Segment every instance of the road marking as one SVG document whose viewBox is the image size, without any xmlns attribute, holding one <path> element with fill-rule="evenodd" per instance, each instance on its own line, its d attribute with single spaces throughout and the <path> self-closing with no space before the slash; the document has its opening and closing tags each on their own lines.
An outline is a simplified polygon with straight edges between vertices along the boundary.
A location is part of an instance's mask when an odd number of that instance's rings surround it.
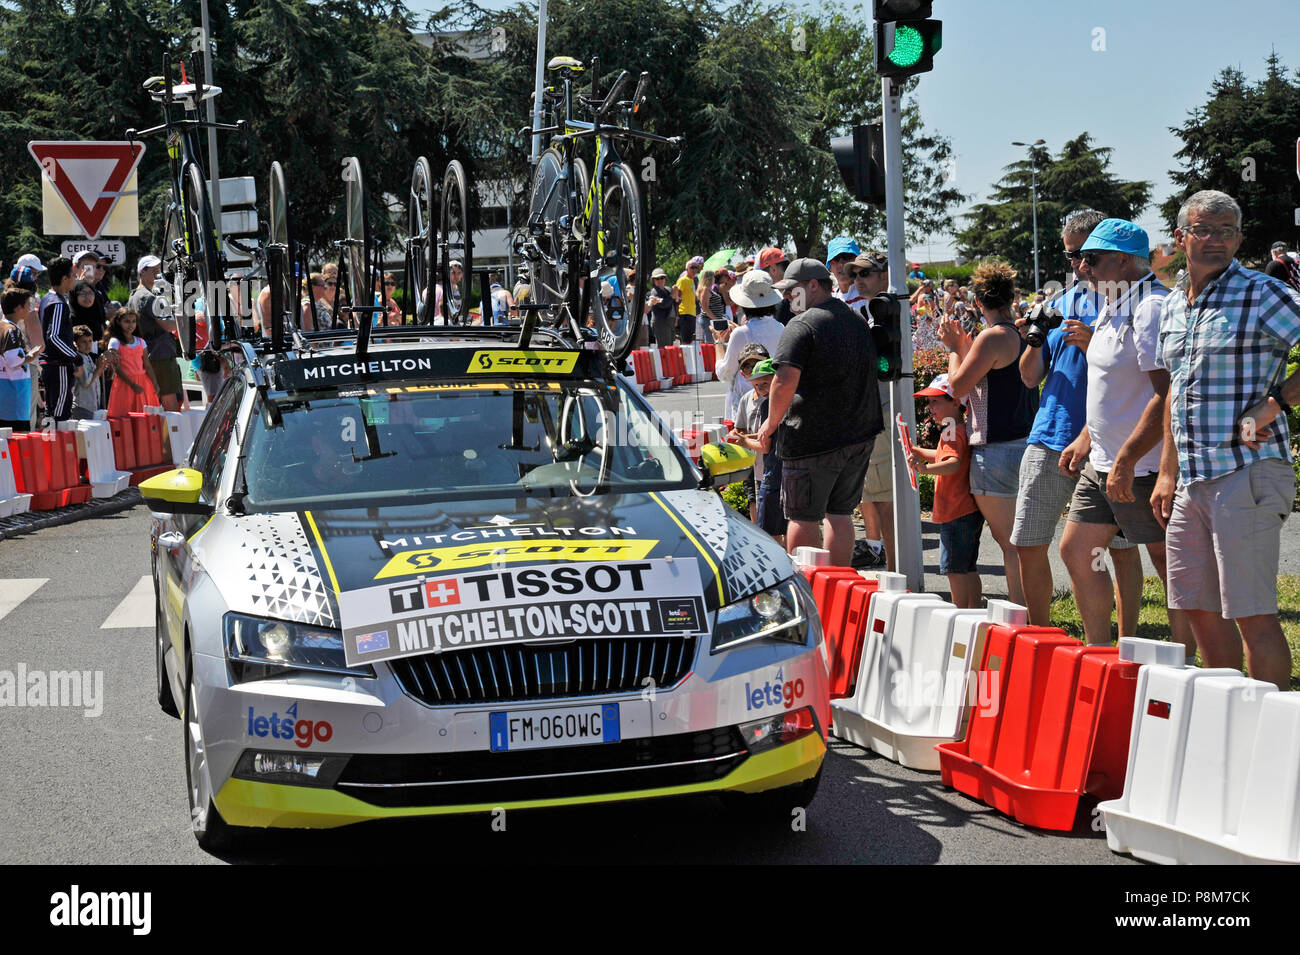
<svg viewBox="0 0 1300 955">
<path fill-rule="evenodd" d="M 50 578 L 37 578 L 21 579 L 0 579 L 0 620 L 38 590 Z"/>
<path fill-rule="evenodd" d="M 148 574 L 141 577 L 131 591 L 117 606 L 99 629 L 132 628 L 149 628 L 154 626 L 154 600 L 152 579 Z"/>
</svg>

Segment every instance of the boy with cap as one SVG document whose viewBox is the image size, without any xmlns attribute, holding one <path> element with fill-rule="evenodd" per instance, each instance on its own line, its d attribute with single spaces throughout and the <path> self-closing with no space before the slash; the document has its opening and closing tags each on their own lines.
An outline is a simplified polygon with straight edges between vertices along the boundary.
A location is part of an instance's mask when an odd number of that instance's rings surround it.
<svg viewBox="0 0 1300 955">
<path fill-rule="evenodd" d="M 910 459 L 912 467 L 919 473 L 936 476 L 932 521 L 940 526 L 940 572 L 948 576 L 952 602 L 962 609 L 980 609 L 982 593 L 981 580 L 977 568 L 978 554 L 984 519 L 970 491 L 970 448 L 963 418 L 965 401 L 955 397 L 946 372 L 936 376 L 927 387 L 915 393 L 915 397 L 927 397 L 929 414 L 942 428 L 936 448 L 932 450 L 913 445 Z"/>
<path fill-rule="evenodd" d="M 764 452 L 756 435 L 768 413 L 768 398 L 775 371 L 771 358 L 761 357 L 755 352 L 742 360 L 741 370 L 753 387 L 742 397 L 732 432 L 728 436 L 728 440 L 754 451 L 759 455 L 755 461 L 754 480 L 757 486 L 756 503 L 751 499 L 751 520 L 769 534 L 781 545 L 785 546 L 786 519 L 780 503 L 782 464 L 774 449 Z M 762 346 L 750 344 L 749 349 L 761 350 Z"/>
</svg>

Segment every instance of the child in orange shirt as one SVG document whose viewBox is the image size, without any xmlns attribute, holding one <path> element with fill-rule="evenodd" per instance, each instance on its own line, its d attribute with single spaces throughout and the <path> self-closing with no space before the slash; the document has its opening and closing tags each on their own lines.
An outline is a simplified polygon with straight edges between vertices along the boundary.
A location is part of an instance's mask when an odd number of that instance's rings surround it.
<svg viewBox="0 0 1300 955">
<path fill-rule="evenodd" d="M 964 402 L 955 398 L 946 374 L 938 374 L 928 387 L 914 394 L 918 397 L 927 397 L 930 416 L 943 427 L 936 449 L 913 448 L 911 463 L 916 472 L 937 476 L 932 519 L 940 527 L 940 572 L 947 575 L 953 604 L 962 609 L 980 609 L 982 594 L 981 580 L 977 568 L 978 553 L 984 520 L 970 491 L 970 450 L 964 420 Z"/>
</svg>

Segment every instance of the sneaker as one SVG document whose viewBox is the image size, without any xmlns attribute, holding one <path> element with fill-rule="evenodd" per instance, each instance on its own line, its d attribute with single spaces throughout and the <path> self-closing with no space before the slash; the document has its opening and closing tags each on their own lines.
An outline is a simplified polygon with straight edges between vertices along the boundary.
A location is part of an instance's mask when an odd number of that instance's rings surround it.
<svg viewBox="0 0 1300 955">
<path fill-rule="evenodd" d="M 851 566 L 860 569 L 874 569 L 884 567 L 887 563 L 883 548 L 878 549 L 869 544 L 865 539 L 857 539 L 854 545 L 851 561 Z"/>
</svg>

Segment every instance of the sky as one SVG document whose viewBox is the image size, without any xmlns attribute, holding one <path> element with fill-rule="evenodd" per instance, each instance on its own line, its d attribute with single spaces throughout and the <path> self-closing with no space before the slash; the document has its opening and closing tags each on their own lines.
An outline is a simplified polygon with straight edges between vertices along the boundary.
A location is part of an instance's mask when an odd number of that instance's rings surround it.
<svg viewBox="0 0 1300 955">
<path fill-rule="evenodd" d="M 1274 49 L 1289 72 L 1300 68 L 1300 32 L 1294 0 L 1264 6 L 1208 0 L 935 0 L 933 16 L 943 21 L 944 46 L 914 92 L 927 125 L 951 139 L 956 157 L 955 186 L 982 202 L 1007 165 L 1023 157 L 1025 150 L 1010 143 L 1044 139 L 1052 152 L 1087 130 L 1095 145 L 1112 147 L 1111 172 L 1124 179 L 1153 181 L 1153 204 L 1137 217 L 1154 244 L 1169 238 L 1156 206 L 1175 191 L 1167 172 L 1177 166 L 1174 154 L 1182 143 L 1168 128 L 1184 124 L 1190 111 L 1205 102 L 1213 79 L 1223 67 L 1239 67 L 1251 81 L 1262 78 L 1268 53 Z M 908 249 L 908 259 L 949 259 L 954 252 L 949 238 L 936 235 L 929 245 Z M 1300 208 L 1300 180 L 1288 180 L 1278 199 Z M 1045 251 L 1057 247 L 1054 236 L 1043 234 L 1039 247 Z M 513 5 L 499 0 L 479 0 L 490 9 Z M 864 2 L 861 15 L 870 19 L 871 3 Z M 417 12 L 433 5 L 410 0 Z"/>
</svg>

